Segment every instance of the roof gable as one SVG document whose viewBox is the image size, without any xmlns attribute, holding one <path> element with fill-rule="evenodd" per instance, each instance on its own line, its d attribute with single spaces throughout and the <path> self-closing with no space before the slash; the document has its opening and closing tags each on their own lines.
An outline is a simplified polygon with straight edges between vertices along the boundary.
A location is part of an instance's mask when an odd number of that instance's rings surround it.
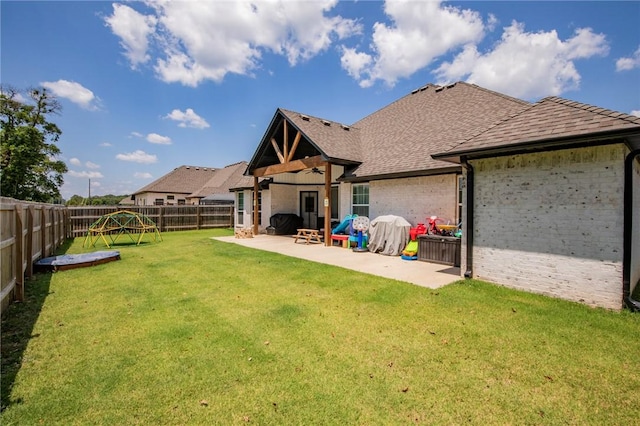
<svg viewBox="0 0 640 426">
<path fill-rule="evenodd" d="M 275 114 L 248 166 L 248 172 L 252 173 L 255 169 L 276 164 L 286 163 L 312 157 L 321 157 L 323 161 L 331 161 L 338 164 L 343 163 L 356 163 L 360 161 L 359 134 L 357 130 L 343 124 L 279 108 Z"/>
</svg>

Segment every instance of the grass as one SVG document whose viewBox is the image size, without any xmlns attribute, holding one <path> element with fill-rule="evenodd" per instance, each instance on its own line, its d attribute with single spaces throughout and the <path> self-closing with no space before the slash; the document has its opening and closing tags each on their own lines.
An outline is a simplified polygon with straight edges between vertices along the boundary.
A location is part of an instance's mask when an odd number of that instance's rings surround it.
<svg viewBox="0 0 640 426">
<path fill-rule="evenodd" d="M 623 312 L 613 312 L 516 291 L 477 281 L 464 281 L 436 290 L 211 240 L 229 230 L 164 233 L 162 243 L 118 246 L 123 260 L 93 267 L 37 276 L 27 287 L 27 303 L 12 305 L 2 323 L 2 424 L 98 425 L 145 424 L 340 424 L 633 424 L 637 419 L 640 383 L 640 315 Z M 69 252 L 82 252 L 82 238 L 69 245 Z"/>
</svg>

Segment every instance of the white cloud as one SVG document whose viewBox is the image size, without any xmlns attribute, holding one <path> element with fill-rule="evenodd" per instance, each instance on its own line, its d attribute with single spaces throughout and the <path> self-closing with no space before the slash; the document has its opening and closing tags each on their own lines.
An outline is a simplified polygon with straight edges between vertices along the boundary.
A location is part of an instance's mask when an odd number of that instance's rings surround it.
<svg viewBox="0 0 640 426">
<path fill-rule="evenodd" d="M 134 175 L 135 178 L 142 179 L 150 179 L 153 177 L 150 173 L 146 172 L 136 172 Z"/>
<path fill-rule="evenodd" d="M 168 145 L 172 143 L 171 138 L 154 133 L 151 133 L 147 135 L 146 140 L 151 143 L 156 144 Z"/>
<path fill-rule="evenodd" d="M 593 33 L 590 28 L 577 29 L 573 37 L 564 41 L 560 40 L 555 30 L 533 33 L 525 32 L 523 24 L 514 21 L 510 26 L 505 28 L 501 40 L 487 53 L 478 52 L 476 45 L 469 44 L 450 62 L 442 63 L 435 73 L 443 83 L 459 80 L 467 77 L 467 81 L 513 96 L 526 99 L 549 95 L 556 95 L 578 87 L 581 79 L 573 60 L 608 55 L 609 47 L 604 35 Z"/>
<path fill-rule="evenodd" d="M 96 181 L 92 181 L 91 184 L 92 187 L 94 187 L 98 188 L 102 186 L 102 184 L 100 182 Z"/>
<path fill-rule="evenodd" d="M 143 138 L 144 136 L 144 135 L 138 132 L 134 131 L 130 133 L 130 137 L 132 137 Z"/>
<path fill-rule="evenodd" d="M 341 67 L 352 77 L 357 80 L 361 79 L 361 74 L 372 62 L 373 58 L 369 54 L 362 52 L 357 52 L 355 48 L 349 48 L 342 45 Z"/>
<path fill-rule="evenodd" d="M 77 166 L 81 165 L 81 161 L 77 158 L 73 157 L 75 158 L 71 158 L 69 161 L 70 164 Z"/>
<path fill-rule="evenodd" d="M 640 45 L 637 50 L 633 54 L 631 57 L 625 57 L 619 58 L 616 62 L 616 71 L 624 71 L 631 70 L 635 68 L 640 68 Z"/>
<path fill-rule="evenodd" d="M 99 145 L 102 147 L 111 147 L 112 145 L 112 144 L 108 142 L 104 142 Z"/>
<path fill-rule="evenodd" d="M 129 60 L 132 69 L 137 69 L 138 65 L 146 63 L 150 60 L 150 56 L 147 51 L 149 44 L 149 38 L 155 30 L 157 20 L 155 16 L 140 14 L 129 6 L 116 3 L 113 3 L 113 14 L 105 19 L 106 24 L 111 28 L 112 32 L 121 39 L 120 44 L 125 50 L 124 56 Z"/>
<path fill-rule="evenodd" d="M 104 176 L 99 172 L 79 171 L 69 170 L 68 174 L 73 177 L 82 178 L 103 178 Z"/>
<path fill-rule="evenodd" d="M 71 101 L 88 110 L 97 110 L 98 108 L 99 100 L 92 91 L 84 87 L 80 84 L 76 82 L 64 80 L 61 79 L 55 82 L 41 82 L 40 84 L 45 88 L 51 91 L 56 97 L 69 99 Z"/>
<path fill-rule="evenodd" d="M 640 117 L 640 110 L 632 110 L 630 113 L 630 115 L 637 116 L 635 117 Z"/>
<path fill-rule="evenodd" d="M 90 169 L 97 169 L 101 167 L 101 166 L 97 164 L 90 161 L 87 161 L 85 164 L 86 167 Z"/>
<path fill-rule="evenodd" d="M 145 164 L 149 164 L 157 162 L 157 156 L 153 154 L 148 154 L 141 150 L 137 150 L 131 153 L 117 154 L 116 159 L 133 162 Z"/>
<path fill-rule="evenodd" d="M 309 2 L 272 1 L 246 2 L 216 1 L 188 2 L 184 1 L 174 2 L 164 1 L 146 2 L 152 9 L 152 15 L 144 15 L 125 5 L 114 5 L 114 14 L 104 19 L 114 34 L 118 37 L 133 68 L 150 60 L 155 63 L 154 68 L 159 79 L 166 82 L 175 82 L 194 87 L 206 80 L 221 82 L 228 73 L 251 75 L 260 65 L 263 53 L 272 53 L 286 57 L 291 66 L 311 58 L 329 48 L 334 41 L 343 39 L 361 31 L 361 26 L 358 21 L 327 15 L 335 6 L 338 0 L 324 0 Z"/>
<path fill-rule="evenodd" d="M 451 6 L 443 6 L 440 1 L 413 2 L 404 2 L 386 1 L 384 9 L 386 14 L 394 23 L 390 26 L 376 21 L 373 27 L 372 53 L 366 53 L 343 47 L 341 65 L 351 76 L 357 79 L 362 87 L 368 87 L 381 80 L 392 86 L 401 78 L 408 77 L 417 71 L 427 66 L 438 57 L 453 49 L 469 43 L 479 42 L 485 33 L 482 18 L 478 12 Z"/>
<path fill-rule="evenodd" d="M 194 109 L 188 108 L 184 112 L 180 110 L 176 109 L 163 118 L 165 118 L 180 122 L 179 123 L 178 127 L 188 127 L 202 129 L 210 127 L 210 125 L 204 119 L 194 112 Z"/>
</svg>

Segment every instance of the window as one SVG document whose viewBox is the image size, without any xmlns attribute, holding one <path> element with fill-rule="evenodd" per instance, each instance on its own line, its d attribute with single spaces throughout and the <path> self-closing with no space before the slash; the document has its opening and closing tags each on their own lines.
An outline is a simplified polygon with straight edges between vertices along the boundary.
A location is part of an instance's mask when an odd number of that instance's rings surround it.
<svg viewBox="0 0 640 426">
<path fill-rule="evenodd" d="M 160 198 L 156 198 L 154 202 L 154 205 L 160 206 L 164 205 L 164 199 Z"/>
<path fill-rule="evenodd" d="M 332 186 L 331 189 L 331 195 L 330 193 L 331 201 L 331 219 L 334 220 L 340 220 L 339 213 L 339 190 L 338 186 Z"/>
<path fill-rule="evenodd" d="M 244 224 L 243 218 L 244 220 L 244 192 L 238 192 L 237 195 L 237 218 L 236 222 L 239 226 Z"/>
<path fill-rule="evenodd" d="M 369 216 L 369 184 L 354 184 L 352 187 L 352 214 L 356 214 L 359 216 Z"/>
<path fill-rule="evenodd" d="M 174 195 L 167 195 L 167 200 L 174 200 L 175 196 L 174 198 Z"/>
<path fill-rule="evenodd" d="M 186 205 L 186 200 L 184 199 L 178 199 L 178 205 Z"/>
</svg>

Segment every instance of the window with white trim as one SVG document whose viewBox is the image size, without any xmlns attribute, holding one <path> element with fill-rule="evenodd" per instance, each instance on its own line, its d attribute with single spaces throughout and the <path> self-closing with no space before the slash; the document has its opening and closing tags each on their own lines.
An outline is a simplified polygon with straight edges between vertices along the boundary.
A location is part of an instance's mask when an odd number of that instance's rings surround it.
<svg viewBox="0 0 640 426">
<path fill-rule="evenodd" d="M 352 214 L 356 214 L 359 216 L 369 216 L 369 184 L 368 183 L 364 184 L 356 184 L 352 185 Z"/>
<path fill-rule="evenodd" d="M 244 192 L 240 191 L 238 192 L 237 193 L 237 199 L 236 206 L 237 204 L 236 217 L 236 224 L 239 225 L 243 225 L 244 223 Z"/>
</svg>

